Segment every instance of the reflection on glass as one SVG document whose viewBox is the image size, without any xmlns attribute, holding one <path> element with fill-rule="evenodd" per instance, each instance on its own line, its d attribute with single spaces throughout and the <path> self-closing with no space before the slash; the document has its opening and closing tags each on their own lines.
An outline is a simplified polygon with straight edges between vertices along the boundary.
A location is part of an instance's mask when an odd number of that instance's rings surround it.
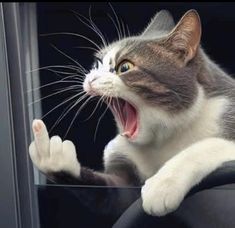
<svg viewBox="0 0 235 228">
<path fill-rule="evenodd" d="M 111 227 L 120 216 L 140 194 L 140 188 L 116 188 L 106 187 L 78 186 L 38 185 L 39 209 L 40 213 L 41 227 L 45 228 L 50 227 L 72 227 L 76 224 L 77 227 Z"/>
</svg>

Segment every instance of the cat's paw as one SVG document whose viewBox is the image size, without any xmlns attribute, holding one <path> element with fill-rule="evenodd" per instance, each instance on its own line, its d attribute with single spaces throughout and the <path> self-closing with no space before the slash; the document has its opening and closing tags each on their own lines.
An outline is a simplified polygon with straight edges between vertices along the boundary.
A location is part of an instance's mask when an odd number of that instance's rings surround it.
<svg viewBox="0 0 235 228">
<path fill-rule="evenodd" d="M 158 178 L 157 176 L 153 176 L 146 181 L 144 187 L 143 185 L 141 193 L 142 195 L 143 205 L 144 211 L 148 214 L 155 216 L 163 216 L 167 214 L 176 210 L 182 201 L 185 195 L 185 189 L 177 180 L 176 176 L 169 177 L 163 178 L 164 177 Z"/>
<path fill-rule="evenodd" d="M 30 144 L 29 149 L 29 153 L 32 160 L 35 166 L 41 171 L 46 174 L 64 171 L 71 173 L 73 176 L 78 177 L 80 176 L 80 165 L 77 159 L 76 150 L 74 145 L 71 141 L 65 140 L 63 142 L 59 136 L 54 136 L 50 138 L 49 137 L 46 127 L 42 120 L 34 120 L 32 126 L 33 131 L 34 135 L 34 141 Z"/>
</svg>

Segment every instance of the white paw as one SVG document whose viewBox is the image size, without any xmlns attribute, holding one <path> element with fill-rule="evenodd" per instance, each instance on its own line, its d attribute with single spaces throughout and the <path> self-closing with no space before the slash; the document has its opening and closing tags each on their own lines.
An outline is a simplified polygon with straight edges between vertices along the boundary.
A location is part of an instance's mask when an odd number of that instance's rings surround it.
<svg viewBox="0 0 235 228">
<path fill-rule="evenodd" d="M 58 172 L 62 171 L 66 171 L 72 174 L 77 177 L 81 176 L 80 175 L 80 165 L 77 159 L 76 150 L 74 145 L 71 141 L 65 140 L 63 142 L 59 136 L 53 136 L 50 140 L 45 124 L 40 120 L 34 120 L 32 126 L 33 131 L 35 140 L 30 144 L 29 149 L 29 153 L 32 160 L 35 166 L 41 171 L 45 173 Z"/>
<path fill-rule="evenodd" d="M 142 188 L 142 193 L 141 191 L 142 196 L 143 204 L 144 211 L 149 214 L 155 216 L 163 216 L 167 214 L 176 210 L 182 201 L 186 193 L 185 192 L 185 186 L 184 186 L 178 181 L 176 176 L 168 177 L 164 178 L 164 177 L 157 178 L 159 177 L 157 175 L 150 178 L 146 181 L 144 186 Z"/>
</svg>

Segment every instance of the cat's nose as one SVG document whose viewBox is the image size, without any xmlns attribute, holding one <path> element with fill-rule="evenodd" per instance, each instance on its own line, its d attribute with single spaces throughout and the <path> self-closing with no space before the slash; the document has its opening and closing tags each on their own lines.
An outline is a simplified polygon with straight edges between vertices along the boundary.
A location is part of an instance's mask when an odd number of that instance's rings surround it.
<svg viewBox="0 0 235 228">
<path fill-rule="evenodd" d="M 90 80 L 88 80 L 88 85 L 91 90 L 92 88 L 92 82 L 96 80 L 94 79 Z"/>
<path fill-rule="evenodd" d="M 99 77 L 93 77 L 88 79 L 88 85 L 91 92 L 93 88 L 92 83 L 96 81 L 98 78 Z"/>
<path fill-rule="evenodd" d="M 89 80 L 89 84 L 90 84 L 99 78 L 97 77 L 95 77 Z"/>
<path fill-rule="evenodd" d="M 85 91 L 90 94 L 94 94 L 95 93 L 94 84 L 93 84 L 98 78 L 99 77 L 93 74 L 91 75 L 87 75 L 87 76 L 83 84 L 84 91 Z"/>
<path fill-rule="evenodd" d="M 93 74 L 89 76 L 88 81 L 89 79 L 89 84 L 90 84 L 98 79 L 99 76 L 95 74 Z"/>
</svg>

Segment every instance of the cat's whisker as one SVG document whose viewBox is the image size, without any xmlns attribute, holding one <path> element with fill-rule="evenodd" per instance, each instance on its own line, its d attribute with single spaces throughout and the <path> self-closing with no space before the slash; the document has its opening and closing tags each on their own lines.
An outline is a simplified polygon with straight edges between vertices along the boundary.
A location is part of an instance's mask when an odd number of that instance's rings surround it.
<svg viewBox="0 0 235 228">
<path fill-rule="evenodd" d="M 121 35 L 117 26 L 114 20 L 110 14 L 107 14 L 108 18 L 109 17 L 113 24 L 116 30 L 118 36 L 118 40 L 121 40 Z"/>
<path fill-rule="evenodd" d="M 109 104 L 109 107 L 111 107 L 111 103 L 113 99 L 113 97 L 110 97 L 110 100 L 108 104 Z"/>
<path fill-rule="evenodd" d="M 131 36 L 128 24 L 126 24 L 127 34 L 129 38 Z"/>
<path fill-rule="evenodd" d="M 28 104 L 29 106 L 35 103 L 39 102 L 43 100 L 51 97 L 61 93 L 65 92 L 69 90 L 72 91 L 70 87 L 69 89 L 68 87 L 64 89 L 56 92 L 48 95 L 39 99 L 36 100 Z"/>
<path fill-rule="evenodd" d="M 72 80 L 82 82 L 84 81 L 84 75 L 82 75 L 76 72 L 75 74 L 75 72 L 72 74 L 64 74 L 69 76 L 60 75 L 60 74 L 59 72 L 51 71 L 52 72 L 57 76 L 62 79 L 58 80 L 60 81 L 64 81 L 63 80 L 71 78 L 70 79 Z M 50 71 L 49 69 L 48 71 Z"/>
<path fill-rule="evenodd" d="M 78 100 L 71 104 L 67 106 L 63 112 L 56 121 L 51 128 L 49 132 L 51 132 L 65 117 L 72 109 L 82 101 L 88 97 L 88 96 L 86 93 L 84 94 L 80 97 L 79 98 Z"/>
<path fill-rule="evenodd" d="M 76 80 L 84 81 L 85 77 L 84 75 L 75 74 L 74 77 L 75 75 Z"/>
<path fill-rule="evenodd" d="M 67 65 L 48 65 L 50 66 L 46 66 L 38 68 L 33 69 L 26 72 L 27 74 L 30 73 L 41 70 L 46 69 L 54 68 L 58 68 L 69 69 L 77 71 L 79 68 L 77 66 Z"/>
<path fill-rule="evenodd" d="M 75 76 L 68 76 L 64 78 L 55 82 L 48 83 L 43 85 L 39 87 L 34 88 L 27 91 L 27 93 L 40 89 L 51 85 L 64 82 L 65 80 L 71 78 Z"/>
<path fill-rule="evenodd" d="M 84 75 L 79 74 L 77 73 L 73 73 L 75 74 L 70 74 L 70 75 L 65 77 L 64 75 L 60 80 L 64 80 L 70 78 L 71 80 L 80 81 L 84 81 Z M 54 72 L 56 74 L 60 74 L 55 72 Z"/>
<path fill-rule="evenodd" d="M 92 47 L 82 46 L 77 46 L 73 48 L 82 49 L 88 49 L 96 52 L 100 51 Z"/>
<path fill-rule="evenodd" d="M 65 77 L 68 78 L 66 77 L 70 78 L 68 77 L 74 78 L 74 80 L 79 81 L 84 81 L 84 75 L 83 75 L 76 73 L 75 74 Z"/>
<path fill-rule="evenodd" d="M 103 113 L 98 120 L 95 131 L 94 136 L 94 141 L 96 141 L 96 138 L 99 125 L 102 119 L 106 113 L 109 108 L 108 104 L 107 106 Z M 107 98 L 107 95 L 106 96 Z"/>
<path fill-rule="evenodd" d="M 52 127 L 51 126 L 48 132 L 50 135 L 51 133 L 55 127 L 59 124 L 59 121 L 60 119 L 71 106 L 73 106 L 74 102 L 72 100 L 65 108 L 58 118 L 57 119 L 53 124 Z"/>
<path fill-rule="evenodd" d="M 84 82 L 84 77 L 81 76 L 83 75 L 74 74 L 70 76 L 68 76 L 69 79 L 70 77 L 72 81 L 73 80 L 75 82 Z M 65 78 L 61 79 L 62 80 Z"/>
<path fill-rule="evenodd" d="M 111 103 L 113 98 L 114 97 L 110 96 L 106 98 L 106 103 L 109 109 L 111 108 Z"/>
<path fill-rule="evenodd" d="M 97 102 L 95 107 L 91 114 L 90 113 L 89 117 L 84 120 L 84 122 L 89 120 L 93 115 L 97 109 L 101 102 L 102 104 L 103 100 L 104 95 L 103 95 L 99 98 L 98 102 Z"/>
<path fill-rule="evenodd" d="M 123 34 L 123 38 L 126 38 L 126 32 L 124 23 L 122 19 L 121 18 L 121 23 Z"/>
<path fill-rule="evenodd" d="M 80 17 L 81 17 L 81 14 L 79 18 L 76 14 L 75 16 L 76 18 L 80 20 L 80 21 L 94 32 L 95 32 L 95 35 L 96 33 L 101 40 L 104 45 L 105 45 L 105 40 L 104 42 L 103 37 L 101 37 L 101 35 L 91 26 L 87 23 L 83 21 Z M 98 50 L 96 49 L 96 51 L 100 51 Z"/>
<path fill-rule="evenodd" d="M 69 80 L 73 80 L 75 82 L 84 82 L 84 78 L 82 78 L 77 74 L 72 75 L 67 77 L 71 79 Z M 62 80 L 65 78 L 61 79 Z"/>
<path fill-rule="evenodd" d="M 79 66 L 73 65 L 66 65 L 68 66 L 75 69 L 75 71 L 78 71 L 79 73 L 79 69 L 80 71 L 80 73 L 82 73 L 83 75 L 83 73 L 80 69 L 81 68 L 83 68 L 81 69 L 86 72 L 85 73 L 87 73 L 87 70 L 78 62 L 76 62 L 80 65 Z"/>
<path fill-rule="evenodd" d="M 72 80 L 67 80 L 67 81 L 63 79 L 55 82 L 48 83 L 39 87 L 34 88 L 27 91 L 27 93 L 35 91 L 49 86 L 61 83 L 76 83 L 77 84 L 78 82 L 78 85 L 80 81 Z"/>
<path fill-rule="evenodd" d="M 98 36 L 101 40 L 104 46 L 107 46 L 107 44 L 106 40 L 105 40 L 103 35 L 96 25 L 95 24 L 91 19 L 91 18 L 90 16 L 90 20 L 83 15 L 79 14 L 78 12 L 72 11 L 75 15 L 76 18 L 85 25 L 97 34 Z M 90 7 L 89 9 L 89 17 L 90 15 Z M 97 49 L 96 51 L 98 51 Z"/>
<path fill-rule="evenodd" d="M 59 74 L 64 75 L 71 75 L 75 73 L 76 72 L 69 72 L 61 71 L 50 69 L 45 69 L 48 71 L 52 72 L 56 74 L 57 74 L 61 75 Z"/>
<path fill-rule="evenodd" d="M 80 63 L 75 60 L 70 56 L 65 53 L 56 47 L 52 44 L 50 45 L 61 54 L 63 55 L 72 61 L 76 64 L 77 64 L 78 69 L 83 73 L 85 74 L 89 72 L 80 64 Z"/>
<path fill-rule="evenodd" d="M 108 42 L 106 40 L 104 35 L 94 22 L 93 23 L 91 12 L 91 5 L 89 8 L 89 17 L 91 24 L 93 27 L 100 35 L 104 45 L 104 47 L 108 46 Z"/>
<path fill-rule="evenodd" d="M 121 114 L 121 108 L 120 107 L 119 100 L 116 96 L 115 98 L 117 102 L 118 108 L 118 113 L 117 111 L 119 119 L 121 119 L 120 112 Z"/>
<path fill-rule="evenodd" d="M 83 85 L 84 81 L 84 80 L 77 78 L 73 80 L 74 82 L 75 83 L 81 85 Z"/>
<path fill-rule="evenodd" d="M 52 112 L 64 104 L 73 99 L 81 95 L 83 93 L 81 92 L 79 93 L 74 95 L 64 101 L 53 108 L 45 114 L 42 116 L 42 120 L 44 118 Z"/>
<path fill-rule="evenodd" d="M 68 86 L 65 88 L 74 92 L 75 89 L 81 89 L 82 88 L 81 84 L 75 84 L 77 85 L 72 84 L 74 85 Z M 59 91 L 62 89 L 60 88 L 56 89 L 55 90 L 55 91 Z"/>
<path fill-rule="evenodd" d="M 108 3 L 113 13 L 116 20 L 118 29 L 119 29 L 120 37 L 121 38 L 123 38 L 122 30 L 121 29 L 121 25 L 118 17 L 116 12 L 113 7 L 111 3 L 110 2 Z"/>
<path fill-rule="evenodd" d="M 86 40 L 93 44 L 94 46 L 98 48 L 98 50 L 102 50 L 101 49 L 98 44 L 93 41 L 87 37 L 83 35 L 75 33 L 67 32 L 56 32 L 58 33 L 53 33 L 41 34 L 41 36 L 45 36 L 60 35 L 69 35 L 85 39 Z"/>
<path fill-rule="evenodd" d="M 71 72 L 67 71 L 61 71 L 60 69 L 60 71 L 56 69 L 57 70 L 49 68 L 45 69 L 56 73 L 67 74 L 71 74 L 78 73 L 82 75 L 86 75 L 85 74 L 80 68 L 76 68 L 71 66 L 71 67 L 64 68 L 64 69 L 68 69 L 72 71 Z"/>
<path fill-rule="evenodd" d="M 77 117 L 78 116 L 80 112 L 85 106 L 93 97 L 89 97 L 80 107 L 76 113 L 69 126 L 64 136 L 64 140 L 65 139 L 74 122 Z"/>
</svg>

